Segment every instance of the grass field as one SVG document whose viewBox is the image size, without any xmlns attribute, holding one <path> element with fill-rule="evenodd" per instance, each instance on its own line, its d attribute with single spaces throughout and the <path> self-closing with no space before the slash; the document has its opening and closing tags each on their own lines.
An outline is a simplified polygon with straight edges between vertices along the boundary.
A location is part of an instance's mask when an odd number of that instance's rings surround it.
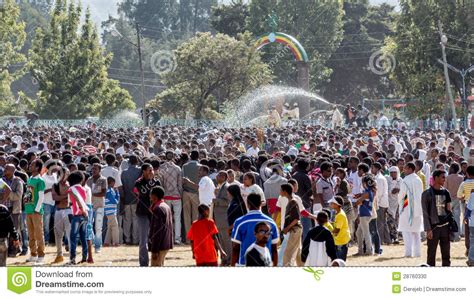
<svg viewBox="0 0 474 299">
<path fill-rule="evenodd" d="M 352 246 L 349 250 L 349 255 L 347 261 L 347 266 L 418 266 L 426 262 L 426 253 L 427 249 L 426 242 L 422 244 L 422 256 L 419 258 L 404 258 L 404 249 L 403 245 L 399 245 L 383 246 L 383 254 L 379 256 L 351 257 L 351 255 L 356 253 L 357 248 Z M 122 246 L 118 247 L 106 247 L 102 249 L 100 253 L 94 255 L 95 264 L 81 264 L 81 266 L 138 266 L 138 246 Z M 168 254 L 165 261 L 165 266 L 171 267 L 176 266 L 195 266 L 190 247 L 185 245 L 180 245 L 171 250 Z M 451 266 L 466 266 L 466 262 L 464 240 L 460 242 L 451 243 Z M 46 251 L 45 262 L 44 266 L 60 266 L 64 264 L 52 264 L 56 256 L 56 248 L 53 246 L 47 246 Z M 21 257 L 11 258 L 7 258 L 7 264 L 17 266 L 34 265 L 30 263 L 26 263 L 26 255 Z M 437 266 L 441 266 L 441 255 L 438 247 L 437 262 Z M 68 253 L 65 253 L 65 264 L 68 260 Z M 81 249 L 79 246 L 77 255 L 80 259 L 80 253 Z"/>
</svg>

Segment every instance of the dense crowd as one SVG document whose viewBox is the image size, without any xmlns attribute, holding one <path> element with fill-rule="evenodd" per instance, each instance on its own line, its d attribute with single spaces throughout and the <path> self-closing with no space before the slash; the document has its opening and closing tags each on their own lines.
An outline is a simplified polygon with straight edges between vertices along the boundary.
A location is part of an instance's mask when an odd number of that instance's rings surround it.
<svg viewBox="0 0 474 299">
<path fill-rule="evenodd" d="M 348 260 L 348 247 L 356 246 L 358 255 L 383 255 L 383 246 L 403 243 L 406 258 L 421 256 L 421 242 L 427 241 L 427 265 L 435 266 L 437 246 L 441 246 L 442 266 L 450 266 L 450 244 L 464 239 L 468 266 L 474 265 L 473 231 L 474 219 L 471 215 L 474 205 L 471 194 L 474 189 L 474 152 L 471 133 L 466 131 L 412 130 L 386 123 L 377 128 L 364 128 L 365 120 L 356 127 L 335 123 L 332 128 L 300 125 L 280 128 L 238 128 L 214 129 L 171 127 L 112 129 L 98 127 L 92 123 L 86 127 L 11 127 L 0 131 L 0 266 L 7 264 L 5 259 L 27 254 L 29 263 L 64 263 L 65 252 L 69 252 L 68 264 L 91 263 L 104 246 L 138 245 L 139 266 L 163 266 L 167 252 L 175 246 L 191 245 L 193 256 L 198 266 L 311 266 L 344 265 Z M 57 256 L 45 262 L 45 246 L 55 244 Z M 76 258 L 78 243 L 82 249 L 80 258 Z"/>
</svg>

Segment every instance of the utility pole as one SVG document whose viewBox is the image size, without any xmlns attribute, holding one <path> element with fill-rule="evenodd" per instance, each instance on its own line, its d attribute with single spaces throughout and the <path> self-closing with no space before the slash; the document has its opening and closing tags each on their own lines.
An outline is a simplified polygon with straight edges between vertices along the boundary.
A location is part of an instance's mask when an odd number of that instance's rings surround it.
<svg viewBox="0 0 474 299">
<path fill-rule="evenodd" d="M 442 56 L 444 68 L 445 82 L 446 86 L 446 90 L 448 98 L 452 112 L 452 122 L 456 130 L 458 127 L 456 112 L 454 101 L 450 85 L 450 82 L 447 63 L 445 47 L 447 43 L 447 39 L 446 35 L 443 34 L 441 21 L 438 21 L 438 25 L 441 42 L 440 43 L 442 50 Z"/>
<path fill-rule="evenodd" d="M 145 128 L 146 127 L 148 126 L 148 116 L 146 112 L 146 106 L 144 76 L 144 71 L 142 58 L 141 43 L 141 35 L 139 23 L 137 21 L 136 25 L 137 39 L 137 44 L 139 59 L 139 63 L 141 75 L 141 86 L 142 108 L 142 116 Z"/>
</svg>

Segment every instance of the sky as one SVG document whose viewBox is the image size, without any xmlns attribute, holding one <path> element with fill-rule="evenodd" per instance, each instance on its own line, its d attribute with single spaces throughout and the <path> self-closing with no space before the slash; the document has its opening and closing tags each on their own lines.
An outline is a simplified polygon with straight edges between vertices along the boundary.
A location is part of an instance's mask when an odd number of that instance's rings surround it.
<svg viewBox="0 0 474 299">
<path fill-rule="evenodd" d="M 109 15 L 115 16 L 117 13 L 117 3 L 122 0 L 80 0 L 85 8 L 89 5 L 93 19 L 96 25 L 100 27 L 102 21 L 107 20 Z M 398 0 L 370 0 L 370 4 L 380 4 L 386 2 L 392 5 L 398 6 Z M 220 0 L 226 3 L 230 2 L 232 0 Z"/>
</svg>

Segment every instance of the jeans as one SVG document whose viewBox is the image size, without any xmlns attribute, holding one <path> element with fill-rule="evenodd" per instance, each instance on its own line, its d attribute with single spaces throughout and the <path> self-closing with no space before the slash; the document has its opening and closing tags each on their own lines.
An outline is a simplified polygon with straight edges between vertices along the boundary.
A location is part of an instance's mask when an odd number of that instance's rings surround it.
<svg viewBox="0 0 474 299">
<path fill-rule="evenodd" d="M 371 219 L 370 223 L 369 224 L 369 229 L 372 240 L 374 247 L 374 251 L 376 254 L 380 254 L 382 253 L 380 236 L 379 235 L 377 223 L 377 219 Z"/>
<path fill-rule="evenodd" d="M 454 233 L 454 240 L 459 241 L 462 230 L 462 225 L 463 225 L 461 221 L 461 202 L 458 198 L 454 197 L 452 197 L 452 201 L 451 203 L 453 216 L 458 226 L 459 230 L 458 232 Z"/>
<path fill-rule="evenodd" d="M 82 259 L 85 260 L 87 259 L 88 250 L 88 246 L 86 238 L 87 219 L 81 215 L 79 216 L 73 216 L 71 222 L 70 243 L 71 241 L 70 248 L 70 260 L 75 260 L 76 254 L 77 243 L 78 239 L 77 237 L 78 233 L 81 241 L 82 247 Z"/>
<path fill-rule="evenodd" d="M 468 261 L 471 266 L 474 266 L 474 227 L 470 227 L 470 242 L 471 242 L 468 254 Z"/>
<path fill-rule="evenodd" d="M 369 228 L 369 224 L 371 219 L 371 217 L 359 217 L 359 225 L 356 232 L 358 244 L 358 253 L 363 255 L 364 251 L 364 244 L 365 246 L 365 253 L 370 254 L 372 254 L 372 241 L 370 232 Z"/>
<path fill-rule="evenodd" d="M 43 220 L 44 236 L 45 244 L 48 244 L 50 240 L 50 222 L 55 212 L 55 205 L 45 204 L 43 206 L 44 212 L 43 216 Z"/>
<path fill-rule="evenodd" d="M 94 233 L 95 231 L 94 245 L 96 250 L 100 249 L 102 246 L 103 237 L 102 234 L 103 229 L 104 213 L 104 208 L 102 207 L 103 208 L 98 208 L 94 209 Z"/>
<path fill-rule="evenodd" d="M 348 250 L 348 245 L 346 244 L 344 245 L 336 245 L 336 254 L 337 258 L 342 260 L 346 262 Z"/>
<path fill-rule="evenodd" d="M 149 265 L 148 243 L 149 235 L 150 223 L 150 219 L 146 216 L 141 215 L 137 215 L 138 219 L 139 252 L 139 265 L 143 267 L 148 267 Z"/>
<path fill-rule="evenodd" d="M 26 220 L 26 216 L 25 212 L 22 212 L 21 219 L 21 232 L 22 248 L 22 252 L 26 253 L 28 251 L 29 245 L 29 237 L 28 233 Z"/>
<path fill-rule="evenodd" d="M 442 227 L 435 227 L 432 231 L 433 237 L 431 240 L 427 239 L 427 264 L 434 267 L 436 263 L 436 255 L 438 244 L 440 245 L 442 261 L 442 266 L 450 266 L 451 262 L 450 261 L 450 234 L 449 227 L 450 226 L 446 225 Z"/>
<path fill-rule="evenodd" d="M 181 199 L 177 200 L 165 200 L 165 203 L 172 209 L 173 213 L 174 233 L 174 240 L 177 242 L 181 242 L 181 218 L 182 204 Z"/>
<path fill-rule="evenodd" d="M 301 217 L 301 223 L 303 228 L 302 235 L 302 240 L 304 241 L 305 238 L 309 231 L 313 226 L 312 220 L 309 218 L 305 217 Z M 306 212 L 307 211 L 310 213 L 312 213 L 312 209 L 310 208 L 306 208 Z M 284 215 L 281 216 L 284 217 Z"/>
</svg>

